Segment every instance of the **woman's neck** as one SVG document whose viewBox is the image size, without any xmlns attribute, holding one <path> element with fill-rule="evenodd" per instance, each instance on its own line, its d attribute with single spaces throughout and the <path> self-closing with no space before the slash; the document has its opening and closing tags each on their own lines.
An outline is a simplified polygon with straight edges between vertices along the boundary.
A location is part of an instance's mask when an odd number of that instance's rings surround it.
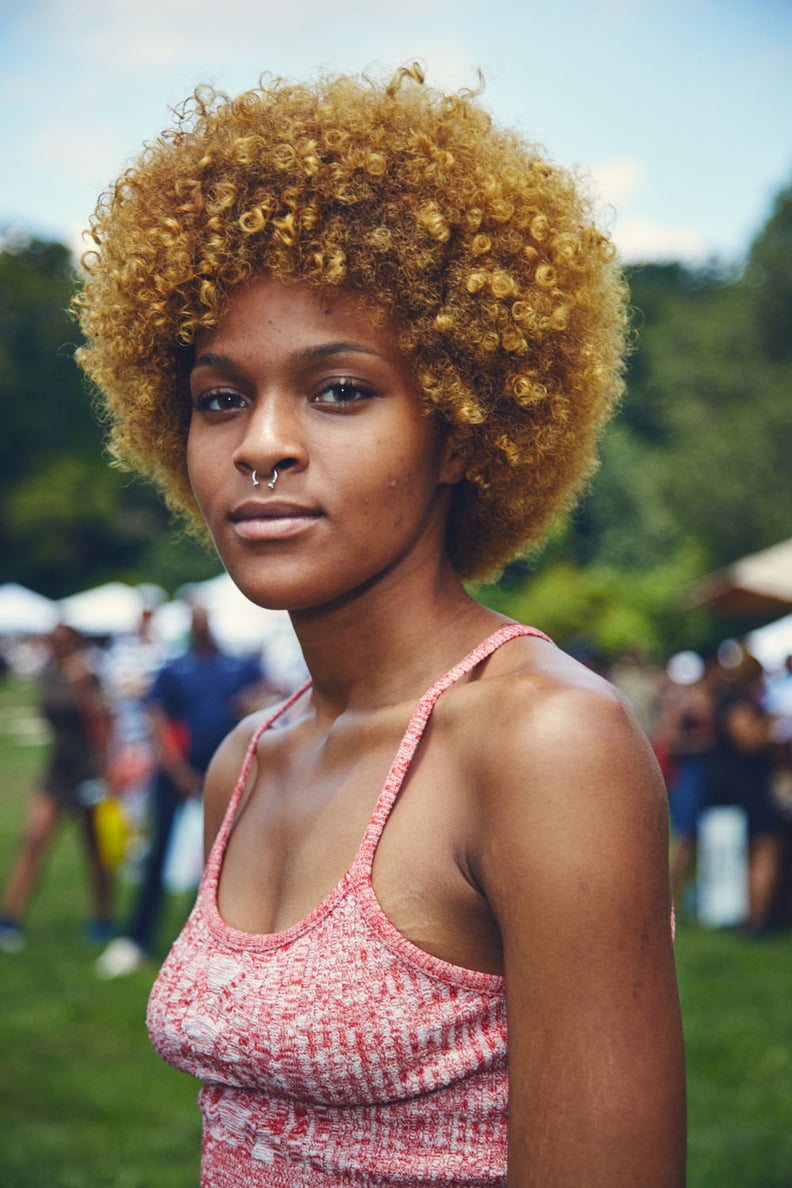
<svg viewBox="0 0 792 1188">
<path fill-rule="evenodd" d="M 445 565 L 429 576 L 424 568 L 406 578 L 403 572 L 391 583 L 384 579 L 332 606 L 292 613 L 292 622 L 313 680 L 313 696 L 316 712 L 333 718 L 351 708 L 371 708 L 417 697 L 503 620 L 470 597 L 450 565 Z"/>
</svg>

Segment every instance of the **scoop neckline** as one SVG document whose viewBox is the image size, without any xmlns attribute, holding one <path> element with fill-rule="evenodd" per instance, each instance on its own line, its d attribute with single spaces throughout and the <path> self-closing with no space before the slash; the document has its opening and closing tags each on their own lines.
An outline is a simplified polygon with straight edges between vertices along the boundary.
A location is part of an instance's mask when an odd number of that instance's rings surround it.
<svg viewBox="0 0 792 1188">
<path fill-rule="evenodd" d="M 463 675 L 511 639 L 529 635 L 544 639 L 550 638 L 538 630 L 516 622 L 507 622 L 483 639 L 449 670 L 429 686 L 417 701 L 400 739 L 354 858 L 342 876 L 315 907 L 293 925 L 271 932 L 247 932 L 228 923 L 221 914 L 218 901 L 220 876 L 230 833 L 257 741 L 313 684 L 308 680 L 271 714 L 254 732 L 243 767 L 208 858 L 200 892 L 206 919 L 213 934 L 233 949 L 263 952 L 286 947 L 311 930 L 331 914 L 346 894 L 358 889 L 362 892 L 358 900 L 367 923 L 396 956 L 442 980 L 495 992 L 503 986 L 504 976 L 457 965 L 422 949 L 404 935 L 388 917 L 378 899 L 372 881 L 372 864 L 378 843 L 391 809 L 380 826 L 381 806 L 392 793 L 391 785 L 403 755 L 409 751 L 408 767 L 438 698 Z M 417 739 L 413 739 L 413 726 L 424 719 Z M 406 773 L 406 768 L 393 795 L 397 797 Z"/>
</svg>

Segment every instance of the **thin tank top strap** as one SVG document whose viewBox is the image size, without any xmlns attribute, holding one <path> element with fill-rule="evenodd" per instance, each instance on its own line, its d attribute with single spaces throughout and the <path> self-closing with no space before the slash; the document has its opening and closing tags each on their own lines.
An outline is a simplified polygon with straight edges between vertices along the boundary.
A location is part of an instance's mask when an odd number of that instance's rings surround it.
<svg viewBox="0 0 792 1188">
<path fill-rule="evenodd" d="M 401 741 L 387 778 L 371 818 L 355 864 L 362 862 L 370 873 L 377 845 L 437 700 L 449 688 L 504 644 L 519 636 L 532 636 L 553 643 L 546 634 L 532 627 L 517 623 L 506 623 L 484 640 L 425 692 L 417 703 Z"/>
<path fill-rule="evenodd" d="M 225 846 L 225 837 L 234 818 L 248 778 L 259 740 L 264 732 L 294 704 L 311 686 L 312 682 L 308 680 L 272 711 L 255 730 L 248 745 L 241 768 L 213 849 L 219 845 L 222 850 Z"/>
</svg>

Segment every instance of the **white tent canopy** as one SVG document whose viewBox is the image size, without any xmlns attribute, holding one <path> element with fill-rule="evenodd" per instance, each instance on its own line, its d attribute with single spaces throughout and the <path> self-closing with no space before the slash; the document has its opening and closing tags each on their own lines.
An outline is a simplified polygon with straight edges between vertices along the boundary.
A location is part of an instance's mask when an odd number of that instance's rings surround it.
<svg viewBox="0 0 792 1188">
<path fill-rule="evenodd" d="M 50 631 L 56 624 L 60 617 L 57 604 L 45 597 L 17 583 L 7 583 L 0 586 L 0 634 L 11 635 L 39 635 Z"/>
<path fill-rule="evenodd" d="M 686 592 L 686 600 L 690 606 L 706 605 L 717 613 L 728 615 L 755 614 L 779 617 L 792 608 L 792 537 L 771 547 L 739 559 L 731 565 L 694 583 Z"/>
<path fill-rule="evenodd" d="M 144 603 L 143 595 L 138 589 L 121 582 L 115 581 L 70 596 L 60 600 L 59 604 L 62 620 L 85 634 L 97 636 L 112 635 L 131 632 L 137 629 Z"/>
<path fill-rule="evenodd" d="M 205 606 L 209 614 L 212 631 L 221 647 L 236 652 L 264 650 L 266 664 L 274 678 L 290 686 L 304 679 L 304 664 L 287 612 L 259 608 L 241 593 L 225 572 L 210 580 L 185 586 L 174 601 L 160 601 L 165 592 L 150 586 L 132 586 L 116 581 L 72 595 L 55 604 L 55 622 L 59 618 L 89 636 L 112 636 L 134 633 L 138 627 L 143 607 L 156 605 L 153 626 L 155 635 L 170 649 L 178 649 L 187 642 L 190 624 L 190 604 Z"/>
<path fill-rule="evenodd" d="M 244 596 L 225 572 L 216 577 L 200 583 L 193 584 L 180 591 L 183 608 L 192 601 L 207 610 L 212 631 L 220 646 L 231 651 L 263 651 L 266 666 L 273 678 L 287 687 L 295 686 L 303 680 L 306 672 L 302 655 L 287 612 L 265 609 L 257 606 Z M 157 629 L 170 617 L 178 621 L 178 602 L 161 608 L 155 621 Z M 181 621 L 184 629 L 189 629 L 189 609 L 183 609 Z"/>
<path fill-rule="evenodd" d="M 746 642 L 749 652 L 757 658 L 768 672 L 777 672 L 782 669 L 787 656 L 792 655 L 792 613 L 747 635 Z"/>
<path fill-rule="evenodd" d="M 180 591 L 180 595 L 188 602 L 193 602 L 203 607 L 208 611 L 213 632 L 221 644 L 230 647 L 256 647 L 289 619 L 285 612 L 262 609 L 249 600 L 235 585 L 227 573 L 222 573 L 216 577 L 203 582 L 191 584 Z"/>
</svg>

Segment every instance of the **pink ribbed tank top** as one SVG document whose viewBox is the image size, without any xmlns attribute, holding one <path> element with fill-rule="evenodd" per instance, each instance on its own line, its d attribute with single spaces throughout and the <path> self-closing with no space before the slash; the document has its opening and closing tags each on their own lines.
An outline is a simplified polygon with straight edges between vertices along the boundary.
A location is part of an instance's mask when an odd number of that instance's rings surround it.
<svg viewBox="0 0 792 1188">
<path fill-rule="evenodd" d="M 434 705 L 442 693 L 500 646 L 519 635 L 546 636 L 521 624 L 506 624 L 425 692 L 413 713 L 352 866 L 328 896 L 302 922 L 275 934 L 251 935 L 226 925 L 217 908 L 217 886 L 226 845 L 260 735 L 307 689 L 306 685 L 257 730 L 207 864 L 193 911 L 164 964 L 151 993 L 147 1021 L 152 1042 L 165 1060 L 204 1081 L 199 1097 L 203 1120 L 202 1188 L 346 1188 L 381 1185 L 506 1185 L 507 1136 L 507 1045 L 504 989 L 501 977 L 454 966 L 412 945 L 385 916 L 372 889 L 371 872 L 377 845 Z"/>
</svg>

